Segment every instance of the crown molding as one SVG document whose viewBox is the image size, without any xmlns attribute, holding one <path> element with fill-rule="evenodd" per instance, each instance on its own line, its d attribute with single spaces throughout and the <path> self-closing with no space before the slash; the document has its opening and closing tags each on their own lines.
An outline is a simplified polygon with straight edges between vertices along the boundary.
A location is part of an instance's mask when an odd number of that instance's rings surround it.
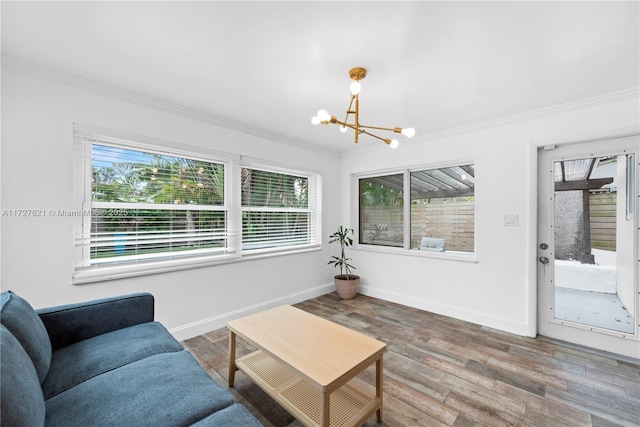
<svg viewBox="0 0 640 427">
<path fill-rule="evenodd" d="M 409 144 L 413 145 L 425 142 L 499 127 L 520 122 L 586 109 L 621 101 L 632 99 L 640 99 L 640 87 L 628 89 L 602 95 L 565 103 L 521 113 L 511 115 L 500 118 L 436 132 L 412 138 L 410 141 L 405 140 L 402 145 Z M 361 155 L 363 151 L 371 152 L 384 150 L 388 151 L 389 147 L 383 147 L 377 146 L 364 149 L 352 150 L 347 151 L 342 154 L 343 158 Z"/>
<path fill-rule="evenodd" d="M 25 74 L 45 80 L 121 100 L 212 125 L 280 143 L 334 157 L 340 158 L 339 152 L 308 143 L 302 146 L 303 141 L 278 133 L 254 127 L 200 110 L 153 97 L 82 77 L 63 71 L 47 67 L 10 56 L 2 55 L 1 66 L 3 70 Z"/>
<path fill-rule="evenodd" d="M 75 75 L 13 57 L 2 55 L 1 69 L 29 75 L 53 82 L 107 96 L 208 124 L 303 149 L 338 158 L 346 158 L 358 156 L 370 152 L 389 150 L 388 146 L 360 147 L 341 152 L 325 148 L 309 143 L 302 146 L 303 141 L 281 134 L 254 127 L 200 110 L 181 105 Z M 495 128 L 515 123 L 598 106 L 624 100 L 640 98 L 640 87 L 629 89 L 516 114 L 473 124 L 422 135 L 402 143 L 412 145 L 458 135 Z"/>
</svg>

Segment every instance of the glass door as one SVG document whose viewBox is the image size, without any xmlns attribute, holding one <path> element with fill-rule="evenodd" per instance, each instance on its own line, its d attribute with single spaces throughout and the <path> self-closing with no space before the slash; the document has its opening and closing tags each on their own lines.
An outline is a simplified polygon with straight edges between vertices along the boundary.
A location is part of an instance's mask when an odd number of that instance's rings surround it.
<svg viewBox="0 0 640 427">
<path fill-rule="evenodd" d="M 637 195 L 638 137 L 633 137 L 564 146 L 540 151 L 539 160 L 539 206 L 538 261 L 539 315 L 538 326 L 540 334 L 593 347 L 638 357 L 640 353 L 638 339 L 638 234 L 636 204 Z"/>
</svg>

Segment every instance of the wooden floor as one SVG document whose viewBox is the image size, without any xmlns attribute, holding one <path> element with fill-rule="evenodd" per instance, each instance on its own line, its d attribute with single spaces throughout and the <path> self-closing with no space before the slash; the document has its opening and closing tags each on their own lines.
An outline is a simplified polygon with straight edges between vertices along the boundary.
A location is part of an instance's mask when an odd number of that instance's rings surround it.
<svg viewBox="0 0 640 427">
<path fill-rule="evenodd" d="M 364 426 L 500 426 L 507 425 L 530 426 L 640 426 L 640 365 L 574 346 L 547 340 L 522 337 L 358 294 L 354 300 L 342 301 L 333 293 L 296 304 L 299 308 L 359 331 L 387 343 L 388 347 L 384 357 L 384 421 L 378 424 L 374 414 Z M 266 426 L 297 426 L 301 425 L 242 373 L 236 375 L 235 387 L 229 390 Z M 217 382 L 227 387 L 228 351 L 228 331 L 220 329 L 185 341 L 184 345 Z M 357 378 L 374 385 L 375 371 L 370 367 Z M 238 342 L 238 357 L 253 351 L 239 337 Z"/>
</svg>

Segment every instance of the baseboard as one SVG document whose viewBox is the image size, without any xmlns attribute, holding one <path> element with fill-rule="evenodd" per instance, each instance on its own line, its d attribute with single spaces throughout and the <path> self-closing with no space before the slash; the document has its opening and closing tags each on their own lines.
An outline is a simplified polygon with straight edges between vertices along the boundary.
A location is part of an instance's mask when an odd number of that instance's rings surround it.
<svg viewBox="0 0 640 427">
<path fill-rule="evenodd" d="M 369 296 L 400 304 L 419 309 L 454 318 L 476 324 L 523 336 L 529 336 L 529 327 L 526 322 L 522 322 L 507 318 L 493 315 L 488 313 L 465 309 L 447 304 L 437 303 L 416 297 L 412 295 L 402 294 L 378 288 L 360 285 L 359 293 Z"/>
<path fill-rule="evenodd" d="M 189 338 L 209 332 L 213 330 L 225 327 L 229 321 L 284 304 L 293 304 L 329 293 L 336 289 L 333 282 L 325 284 L 298 292 L 286 295 L 249 306 L 244 307 L 232 311 L 177 327 L 168 330 L 177 340 L 182 341 Z"/>
</svg>

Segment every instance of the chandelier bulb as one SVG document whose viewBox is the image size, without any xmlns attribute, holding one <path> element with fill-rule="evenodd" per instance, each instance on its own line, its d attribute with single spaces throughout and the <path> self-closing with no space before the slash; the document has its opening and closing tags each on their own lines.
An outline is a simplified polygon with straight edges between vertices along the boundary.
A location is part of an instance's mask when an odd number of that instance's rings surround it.
<svg viewBox="0 0 640 427">
<path fill-rule="evenodd" d="M 311 122 L 313 125 L 317 125 L 321 123 L 320 118 L 319 120 L 318 116 L 314 116 L 311 118 Z"/>
<path fill-rule="evenodd" d="M 348 128 L 346 126 L 342 125 L 341 124 L 340 128 L 339 128 L 342 133 L 343 133 L 347 132 Z"/>
<path fill-rule="evenodd" d="M 394 149 L 398 147 L 399 146 L 399 142 L 398 141 L 394 139 L 395 140 L 391 140 L 390 145 L 389 143 L 390 148 Z"/>
<path fill-rule="evenodd" d="M 350 93 L 353 95 L 358 95 L 361 90 L 361 84 L 357 81 L 355 81 L 351 83 L 350 88 Z"/>
<path fill-rule="evenodd" d="M 414 136 L 415 134 L 415 129 L 413 128 L 403 128 L 401 132 L 403 135 L 410 138 Z"/>
<path fill-rule="evenodd" d="M 331 119 L 331 115 L 325 110 L 319 110 L 317 114 L 317 116 L 321 122 L 329 122 Z"/>
</svg>

